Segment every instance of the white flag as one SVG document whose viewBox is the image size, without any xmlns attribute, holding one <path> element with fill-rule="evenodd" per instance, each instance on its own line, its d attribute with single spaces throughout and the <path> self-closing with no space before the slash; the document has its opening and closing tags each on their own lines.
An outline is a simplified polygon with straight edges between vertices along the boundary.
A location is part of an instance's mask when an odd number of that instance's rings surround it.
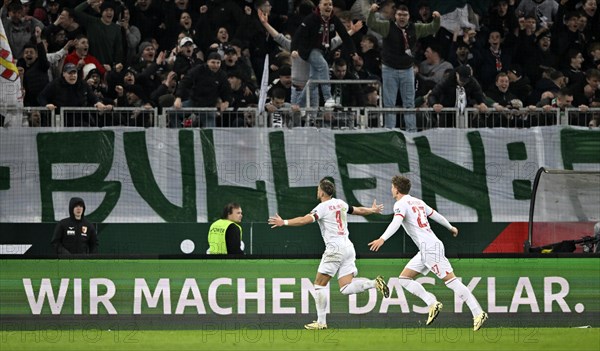
<svg viewBox="0 0 600 351">
<path fill-rule="evenodd" d="M 3 25 L 0 19 L 0 116 L 0 121 L 4 119 L 4 126 L 21 126 L 23 122 L 23 116 L 22 112 L 23 104 L 23 97 L 21 87 L 21 82 L 18 70 L 15 64 L 15 60 L 12 54 L 11 49 Z"/>
<path fill-rule="evenodd" d="M 266 102 L 269 83 L 269 57 L 267 53 L 265 59 L 261 81 L 261 85 L 258 104 L 258 113 L 262 113 L 264 111 Z"/>
</svg>

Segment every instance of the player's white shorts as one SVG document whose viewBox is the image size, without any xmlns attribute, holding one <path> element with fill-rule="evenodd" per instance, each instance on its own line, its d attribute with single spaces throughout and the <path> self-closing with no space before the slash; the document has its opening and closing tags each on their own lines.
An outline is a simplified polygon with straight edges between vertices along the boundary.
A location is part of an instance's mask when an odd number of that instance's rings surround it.
<svg viewBox="0 0 600 351">
<path fill-rule="evenodd" d="M 333 244 L 328 245 L 322 256 L 320 264 L 317 272 L 334 277 L 337 272 L 338 278 L 351 274 L 356 275 L 358 271 L 355 263 L 356 257 L 354 246 L 349 240 L 344 245 L 344 246 Z"/>
<path fill-rule="evenodd" d="M 409 269 L 420 273 L 426 276 L 431 271 L 442 280 L 447 274 L 454 272 L 449 260 L 445 256 L 443 246 L 441 250 L 419 251 L 408 263 L 405 267 Z"/>
</svg>

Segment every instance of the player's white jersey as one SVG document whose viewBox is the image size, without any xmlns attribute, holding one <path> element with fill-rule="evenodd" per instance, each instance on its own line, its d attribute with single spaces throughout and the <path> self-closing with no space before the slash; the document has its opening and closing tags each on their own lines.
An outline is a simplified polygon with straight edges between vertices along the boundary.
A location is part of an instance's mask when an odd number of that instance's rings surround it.
<svg viewBox="0 0 600 351">
<path fill-rule="evenodd" d="M 432 249 L 441 243 L 431 228 L 428 219 L 435 211 L 422 200 L 409 195 L 405 195 L 394 204 L 394 216 L 400 216 L 403 218 L 402 225 L 405 229 L 406 233 L 410 236 L 419 249 L 423 250 L 427 248 Z"/>
<path fill-rule="evenodd" d="M 314 208 L 311 213 L 315 218 L 319 225 L 323 239 L 326 245 L 330 243 L 338 243 L 349 239 L 349 233 L 347 227 L 347 220 L 348 204 L 339 199 L 331 198 L 331 199 L 321 203 Z"/>
</svg>

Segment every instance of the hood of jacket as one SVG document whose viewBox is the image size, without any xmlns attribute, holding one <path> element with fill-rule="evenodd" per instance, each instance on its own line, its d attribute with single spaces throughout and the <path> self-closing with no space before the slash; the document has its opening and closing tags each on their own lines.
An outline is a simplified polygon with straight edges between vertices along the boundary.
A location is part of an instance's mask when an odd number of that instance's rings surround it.
<svg viewBox="0 0 600 351">
<path fill-rule="evenodd" d="M 69 214 L 72 219 L 75 219 L 74 213 L 74 209 L 76 205 L 81 204 L 83 207 L 82 217 L 81 217 L 83 220 L 85 213 L 85 209 L 86 209 L 84 200 L 82 198 L 76 197 L 74 197 L 70 199 L 69 206 Z"/>
</svg>

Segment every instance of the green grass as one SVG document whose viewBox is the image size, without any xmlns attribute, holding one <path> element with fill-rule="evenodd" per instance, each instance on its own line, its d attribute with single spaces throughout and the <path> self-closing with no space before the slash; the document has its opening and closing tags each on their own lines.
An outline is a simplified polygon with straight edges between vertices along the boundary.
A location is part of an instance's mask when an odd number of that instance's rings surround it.
<svg viewBox="0 0 600 351">
<path fill-rule="evenodd" d="M 552 328 L 485 328 L 477 332 L 464 328 L 403 328 L 401 329 L 332 329 L 320 331 L 296 330 L 189 330 L 182 331 L 152 330 L 130 330 L 112 331 L 95 329 L 18 331 L 0 331 L 0 351 L 14 350 L 179 350 L 354 350 L 445 350 L 541 350 L 545 351 L 560 350 L 600 350 L 600 329 Z"/>
</svg>

